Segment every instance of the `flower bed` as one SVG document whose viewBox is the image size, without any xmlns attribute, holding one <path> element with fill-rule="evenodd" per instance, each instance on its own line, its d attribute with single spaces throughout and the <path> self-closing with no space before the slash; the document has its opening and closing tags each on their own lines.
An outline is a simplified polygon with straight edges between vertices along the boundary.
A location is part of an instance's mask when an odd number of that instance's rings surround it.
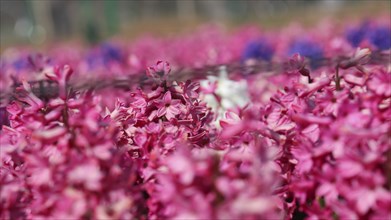
<svg viewBox="0 0 391 220">
<path fill-rule="evenodd" d="M 303 30 L 289 28 L 273 33 L 250 28 L 230 34 L 207 28 L 190 35 L 171 39 L 144 38 L 132 43 L 119 42 L 102 44 L 94 48 L 68 48 L 59 46 L 47 51 L 45 56 L 36 54 L 29 50 L 10 50 L 5 52 L 1 64 L 1 87 L 4 94 L 0 111 L 1 126 L 0 213 L 1 219 L 302 219 L 389 219 L 391 202 L 391 120 L 390 25 L 377 21 L 357 26 L 352 29 L 319 27 L 326 32 L 320 35 L 317 30 L 305 30 L 306 37 L 301 37 Z M 157 61 L 163 58 L 170 62 Z"/>
</svg>

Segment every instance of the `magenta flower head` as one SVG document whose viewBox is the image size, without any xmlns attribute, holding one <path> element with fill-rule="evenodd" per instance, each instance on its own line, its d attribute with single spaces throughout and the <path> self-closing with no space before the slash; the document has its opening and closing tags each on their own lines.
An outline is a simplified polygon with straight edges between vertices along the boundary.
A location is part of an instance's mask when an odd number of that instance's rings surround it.
<svg viewBox="0 0 391 220">
<path fill-rule="evenodd" d="M 350 59 L 341 63 L 340 66 L 341 68 L 346 69 L 350 68 L 355 66 L 358 67 L 365 64 L 369 61 L 371 53 L 370 49 L 366 48 L 362 49 L 361 48 L 357 48 L 357 49 L 353 55 L 354 56 Z"/>
<path fill-rule="evenodd" d="M 171 68 L 169 63 L 165 61 L 158 61 L 155 66 L 151 67 L 148 67 L 146 71 L 146 75 L 156 80 L 159 79 L 161 79 L 166 80 L 168 75 L 171 71 Z"/>
<path fill-rule="evenodd" d="M 293 69 L 295 69 L 299 70 L 303 68 L 304 68 L 305 64 L 305 58 L 299 54 L 297 53 L 293 55 L 292 56 L 289 60 L 290 67 Z"/>
<path fill-rule="evenodd" d="M 47 78 L 56 82 L 59 84 L 59 92 L 60 96 L 62 99 L 66 99 L 67 95 L 67 84 L 73 72 L 73 71 L 70 66 L 66 65 L 62 66 L 64 67 L 56 67 L 53 72 L 50 72 L 45 74 Z"/>
<path fill-rule="evenodd" d="M 308 77 L 308 80 L 310 84 L 312 81 L 309 70 L 306 67 L 306 61 L 304 57 L 299 54 L 295 53 L 289 60 L 289 65 L 292 70 L 292 71 L 296 72 L 296 71 L 300 73 L 302 75 Z"/>
<path fill-rule="evenodd" d="M 158 101 L 158 108 L 157 115 L 158 117 L 167 116 L 165 117 L 169 120 L 173 118 L 175 118 L 175 116 L 181 113 L 181 104 L 180 100 L 173 100 L 170 91 L 167 91 L 164 95 L 162 99 Z"/>
<path fill-rule="evenodd" d="M 367 63 L 368 60 L 370 55 L 371 55 L 371 53 L 370 49 L 366 48 L 362 49 L 361 48 L 357 48 L 356 52 L 354 54 L 354 60 L 358 62 L 359 64 L 363 64 Z"/>
</svg>

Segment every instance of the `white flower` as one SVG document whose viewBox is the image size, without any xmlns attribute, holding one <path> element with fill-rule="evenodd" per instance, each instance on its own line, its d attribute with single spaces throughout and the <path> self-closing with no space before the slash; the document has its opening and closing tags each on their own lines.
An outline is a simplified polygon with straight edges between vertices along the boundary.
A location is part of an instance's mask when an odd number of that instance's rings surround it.
<svg viewBox="0 0 391 220">
<path fill-rule="evenodd" d="M 242 108 L 247 105 L 250 101 L 248 90 L 247 81 L 243 80 L 238 81 L 230 80 L 227 75 L 226 67 L 222 66 L 220 69 L 219 77 L 213 76 L 209 76 L 207 80 L 200 81 L 201 87 L 206 87 L 210 83 L 217 83 L 216 94 L 222 99 L 220 104 L 212 94 L 204 94 L 203 99 L 212 110 L 216 113 L 217 117 L 216 122 L 216 126 L 219 127 L 219 121 L 229 109 L 238 108 L 236 107 Z"/>
</svg>

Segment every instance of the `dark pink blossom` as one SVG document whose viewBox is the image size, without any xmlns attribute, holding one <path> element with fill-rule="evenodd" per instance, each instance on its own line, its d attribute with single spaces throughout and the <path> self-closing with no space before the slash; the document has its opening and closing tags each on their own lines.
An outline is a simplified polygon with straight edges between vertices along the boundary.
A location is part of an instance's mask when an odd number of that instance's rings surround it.
<svg viewBox="0 0 391 220">
<path fill-rule="evenodd" d="M 156 103 L 158 108 L 157 113 L 157 117 L 167 116 L 165 117 L 169 120 L 173 118 L 177 115 L 181 113 L 181 102 L 178 100 L 172 100 L 171 93 L 172 92 L 167 91 L 162 98 L 162 100 Z"/>
</svg>

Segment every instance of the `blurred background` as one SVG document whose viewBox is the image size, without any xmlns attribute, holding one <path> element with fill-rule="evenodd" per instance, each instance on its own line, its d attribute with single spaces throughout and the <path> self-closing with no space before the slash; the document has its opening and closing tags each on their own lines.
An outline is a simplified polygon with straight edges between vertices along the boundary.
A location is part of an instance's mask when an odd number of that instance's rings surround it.
<svg viewBox="0 0 391 220">
<path fill-rule="evenodd" d="M 238 1 L 228 0 L 134 0 L 127 1 L 123 0 L 98 0 L 94 1 L 84 0 L 75 1 L 69 0 L 0 0 L 0 52 L 12 46 L 24 46 L 28 45 L 40 47 L 60 41 L 79 41 L 91 44 L 116 36 L 130 39 L 148 33 L 163 35 L 173 35 L 183 31 L 188 31 L 204 23 L 218 23 L 228 28 L 232 28 L 247 24 L 253 24 L 266 28 L 277 28 L 296 21 L 304 25 L 314 25 L 321 19 L 328 18 L 336 22 L 342 22 L 348 18 L 352 20 L 356 19 L 371 18 L 381 15 L 391 16 L 391 1 L 385 0 L 364 1 L 360 0 L 304 0 L 298 1 L 288 0 L 284 1 L 264 0 L 242 0 Z"/>
</svg>

